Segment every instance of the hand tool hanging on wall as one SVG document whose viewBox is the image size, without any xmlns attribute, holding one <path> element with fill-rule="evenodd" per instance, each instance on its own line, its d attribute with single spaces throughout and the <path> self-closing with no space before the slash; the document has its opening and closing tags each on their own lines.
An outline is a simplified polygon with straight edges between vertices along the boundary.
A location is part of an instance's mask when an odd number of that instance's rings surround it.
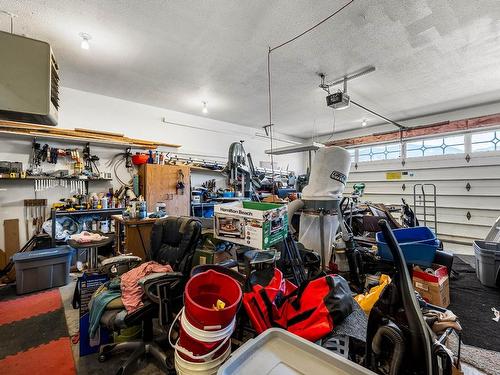
<svg viewBox="0 0 500 375">
<path fill-rule="evenodd" d="M 43 222 L 45 221 L 47 212 L 47 199 L 28 199 L 24 201 L 25 212 L 26 228 L 26 238 L 29 239 L 33 234 L 37 234 L 41 233 Z M 30 222 L 32 226 L 30 231 Z"/>
<path fill-rule="evenodd" d="M 96 173 L 99 174 L 99 170 L 96 164 L 96 161 L 99 161 L 99 157 L 96 155 L 91 155 L 90 147 L 90 143 L 87 143 L 83 150 L 83 159 L 85 163 L 85 170 L 92 174 L 92 173 Z"/>
<path fill-rule="evenodd" d="M 176 187 L 176 194 L 180 194 L 179 193 L 183 196 L 185 187 L 184 180 L 184 175 L 181 169 L 178 170 L 178 175 Z"/>
<path fill-rule="evenodd" d="M 32 174 L 36 174 L 37 169 L 40 165 L 41 161 L 41 155 L 40 144 L 36 142 L 35 138 L 32 143 L 32 151 L 29 164 L 30 164 L 29 169 L 29 170 Z"/>
</svg>

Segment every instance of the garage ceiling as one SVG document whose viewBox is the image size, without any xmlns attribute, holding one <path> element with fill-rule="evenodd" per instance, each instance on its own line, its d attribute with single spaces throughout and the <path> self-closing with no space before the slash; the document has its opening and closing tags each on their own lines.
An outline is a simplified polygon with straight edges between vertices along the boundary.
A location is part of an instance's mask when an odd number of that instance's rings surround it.
<svg viewBox="0 0 500 375">
<path fill-rule="evenodd" d="M 18 14 L 14 32 L 50 42 L 59 61 L 64 86 L 184 112 L 201 115 L 201 101 L 208 101 L 209 117 L 253 127 L 260 127 L 267 123 L 267 94 L 266 55 L 268 46 L 275 46 L 301 32 L 328 15 L 348 1 L 230 0 L 127 1 L 95 0 L 32 1 L 0 0 L 0 9 Z M 375 72 L 352 81 L 348 88 L 353 99 L 394 119 L 410 118 L 500 100 L 500 5 L 498 0 L 437 0 L 433 1 L 357 0 L 341 14 L 300 39 L 272 54 L 274 124 L 277 131 L 306 138 L 330 132 L 333 127 L 332 111 L 325 106 L 324 93 L 318 87 L 317 72 L 326 72 L 330 80 L 369 65 L 377 67 Z M 381 123 L 378 119 L 356 108 L 336 112 L 335 131 L 358 128 L 365 117 L 370 124 Z M 91 34 L 91 50 L 80 49 L 80 31 Z M 9 18 L 0 14 L 0 29 L 8 30 Z"/>
</svg>

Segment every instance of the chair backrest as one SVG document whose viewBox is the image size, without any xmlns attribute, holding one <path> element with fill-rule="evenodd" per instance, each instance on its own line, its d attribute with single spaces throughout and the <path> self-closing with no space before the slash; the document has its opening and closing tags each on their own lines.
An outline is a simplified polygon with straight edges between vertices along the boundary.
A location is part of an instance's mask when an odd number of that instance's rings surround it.
<svg viewBox="0 0 500 375">
<path fill-rule="evenodd" d="M 189 275 L 191 270 L 194 253 L 200 239 L 202 228 L 200 221 L 195 218 L 185 217 L 176 217 L 172 216 L 157 221 L 153 226 L 151 237 L 151 250 L 149 255 L 150 259 L 163 264 L 169 263 L 176 272 L 181 272 L 185 275 Z"/>
</svg>

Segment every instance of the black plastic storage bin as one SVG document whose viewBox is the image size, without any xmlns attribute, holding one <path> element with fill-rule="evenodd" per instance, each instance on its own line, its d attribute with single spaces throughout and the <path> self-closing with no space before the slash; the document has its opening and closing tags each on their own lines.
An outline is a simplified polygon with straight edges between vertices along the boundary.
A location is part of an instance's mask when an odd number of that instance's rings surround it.
<svg viewBox="0 0 500 375">
<path fill-rule="evenodd" d="M 18 253 L 13 256 L 13 261 L 15 262 L 16 276 L 16 290 L 17 294 L 22 294 L 31 292 L 65 285 L 69 283 L 69 274 L 72 250 L 68 245 L 59 247 L 28 252 Z"/>
</svg>

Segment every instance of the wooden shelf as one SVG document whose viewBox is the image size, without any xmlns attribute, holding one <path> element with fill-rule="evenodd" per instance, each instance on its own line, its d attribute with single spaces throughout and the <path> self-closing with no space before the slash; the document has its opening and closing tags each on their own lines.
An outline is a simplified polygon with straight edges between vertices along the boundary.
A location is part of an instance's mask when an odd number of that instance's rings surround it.
<svg viewBox="0 0 500 375">
<path fill-rule="evenodd" d="M 54 215 L 58 217 L 61 216 L 69 216 L 84 215 L 101 214 L 110 215 L 122 214 L 124 209 L 125 208 L 109 208 L 107 209 L 94 209 L 76 210 L 72 211 L 62 210 L 51 210 L 56 214 Z"/>
<path fill-rule="evenodd" d="M 191 170 L 198 171 L 202 171 L 216 173 L 221 173 L 224 171 L 222 170 L 215 170 L 207 168 L 196 166 L 189 166 Z"/>
<path fill-rule="evenodd" d="M 160 147 L 179 148 L 181 145 L 144 140 L 126 137 L 121 134 L 104 132 L 88 129 L 67 129 L 51 126 L 0 120 L 0 134 L 10 135 L 18 137 L 22 137 L 46 139 L 66 141 L 74 143 L 89 143 L 99 145 L 117 146 L 141 149 L 156 149 Z"/>
<path fill-rule="evenodd" d="M 40 180 L 59 180 L 86 181 L 112 181 L 112 179 L 105 179 L 97 178 L 83 179 L 75 177 L 66 177 L 38 176 L 28 176 L 25 178 L 19 178 L 21 177 L 14 178 L 4 177 L 0 177 L 0 180 L 14 180 L 12 181 L 25 180 L 31 181 Z"/>
</svg>

